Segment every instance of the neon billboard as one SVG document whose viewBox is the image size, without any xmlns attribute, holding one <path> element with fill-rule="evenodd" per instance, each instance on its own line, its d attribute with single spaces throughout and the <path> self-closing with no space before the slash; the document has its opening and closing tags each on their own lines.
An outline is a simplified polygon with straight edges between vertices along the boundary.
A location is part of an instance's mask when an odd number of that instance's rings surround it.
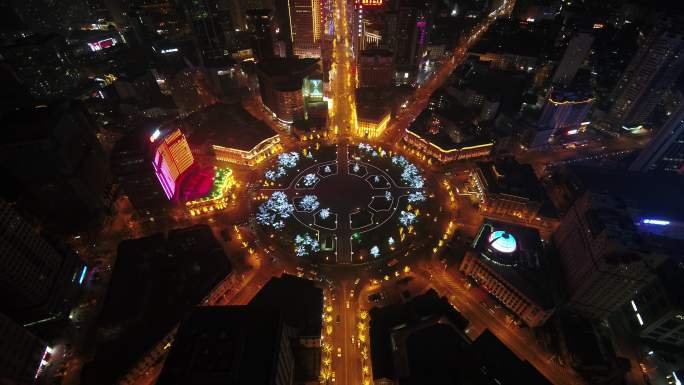
<svg viewBox="0 0 684 385">
<path fill-rule="evenodd" d="M 118 43 L 116 39 L 112 38 L 109 38 L 101 40 L 95 42 L 91 42 L 87 43 L 90 50 L 94 52 L 109 48 L 117 44 Z"/>
</svg>

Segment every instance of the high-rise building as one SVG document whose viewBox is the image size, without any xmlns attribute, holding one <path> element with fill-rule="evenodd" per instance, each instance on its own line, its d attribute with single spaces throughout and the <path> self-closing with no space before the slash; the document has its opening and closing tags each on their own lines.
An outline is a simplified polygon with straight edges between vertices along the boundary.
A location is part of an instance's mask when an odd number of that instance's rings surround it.
<svg viewBox="0 0 684 385">
<path fill-rule="evenodd" d="M 594 38 L 591 34 L 582 32 L 577 34 L 570 40 L 566 49 L 553 77 L 553 83 L 566 86 L 570 85 L 578 70 L 586 58 L 593 42 Z"/>
<path fill-rule="evenodd" d="M 594 102 L 594 98 L 582 92 L 577 92 L 559 88 L 554 88 L 550 93 L 535 127 L 531 130 L 528 141 L 529 147 L 538 147 L 547 145 L 557 137 L 570 137 L 577 134 L 585 127 L 589 124 L 588 117 Z"/>
<path fill-rule="evenodd" d="M 318 67 L 318 60 L 310 58 L 305 59 L 287 58 L 275 58 L 268 60 L 262 61 L 256 66 L 259 80 L 259 89 L 263 104 L 281 121 L 288 124 L 304 117 L 304 98 L 303 91 L 304 79 L 314 73 Z"/>
<path fill-rule="evenodd" d="M 394 83 L 394 68 L 393 53 L 385 49 L 369 49 L 361 51 L 358 59 L 359 81 L 359 87 L 391 87 Z"/>
<path fill-rule="evenodd" d="M 161 139 L 160 134 L 156 130 L 149 139 L 153 142 L 159 138 L 160 143 L 157 147 L 155 153 L 153 163 L 156 175 L 168 199 L 172 199 L 176 195 L 177 189 L 177 182 L 181 177 L 194 163 L 194 158 L 185 136 L 178 128 Z"/>
<path fill-rule="evenodd" d="M 323 25 L 322 18 L 322 4 L 321 0 L 289 0 L 290 24 L 292 39 L 293 54 L 301 58 L 321 58 L 322 29 Z"/>
<path fill-rule="evenodd" d="M 388 23 L 387 42 L 389 49 L 393 51 L 395 55 L 395 64 L 397 71 L 404 71 L 401 73 L 409 75 L 399 75 L 413 80 L 416 71 L 420 63 L 420 58 L 423 50 L 428 41 L 429 25 L 429 14 L 425 8 L 425 4 L 415 0 L 399 0 L 395 2 L 396 6 L 389 18 L 393 19 L 396 14 L 396 22 Z"/>
<path fill-rule="evenodd" d="M 644 124 L 651 113 L 664 94 L 677 80 L 684 69 L 684 33 L 681 22 L 663 18 L 643 42 L 624 73 L 613 92 L 612 97 L 613 103 L 609 113 L 615 122 L 626 128 L 630 128 Z"/>
<path fill-rule="evenodd" d="M 684 172 L 684 103 L 682 103 L 677 110 L 671 116 L 664 126 L 660 128 L 649 144 L 642 151 L 637 158 L 630 166 L 630 170 L 635 171 L 649 171 L 653 170 L 662 171 L 673 171 Z"/>
<path fill-rule="evenodd" d="M 6 202 L 0 200 L 0 270 L 4 273 L 0 274 L 0 306 L 5 314 L 17 322 L 26 325 L 40 321 L 65 317 L 70 301 L 83 281 L 86 270 L 84 263 L 72 252 L 60 252 L 44 239 Z"/>
<path fill-rule="evenodd" d="M 296 336 L 296 330 L 285 324 L 278 310 L 245 306 L 222 306 L 220 307 L 197 307 L 186 321 L 182 322 L 157 383 L 161 385 L 177 385 L 193 383 L 205 383 L 209 377 L 214 383 L 237 384 L 259 384 L 288 385 L 293 384 L 294 358 L 290 340 Z"/>
<path fill-rule="evenodd" d="M 11 45 L 0 47 L 0 56 L 5 64 L 22 83 L 33 97 L 40 98 L 47 98 L 65 95 L 77 85 L 80 78 L 80 72 L 71 57 L 70 48 L 63 36 L 55 34 L 47 35 L 32 35 L 19 40 Z"/>
<path fill-rule="evenodd" d="M 3 115 L 0 124 L 6 130 L 0 141 L 0 162 L 5 170 L 17 183 L 15 187 L 20 191 L 19 203 L 47 226 L 53 226 L 61 232 L 78 231 L 87 227 L 99 225 L 108 213 L 111 203 L 111 182 L 106 155 L 96 136 L 97 126 L 88 112 L 80 102 L 61 101 L 47 105 L 13 111 Z"/>
<path fill-rule="evenodd" d="M 164 214 L 168 208 L 169 202 L 161 185 L 156 175 L 152 160 L 153 156 L 152 147 L 155 143 L 150 143 L 150 135 L 156 135 L 152 132 L 136 132 L 128 134 L 119 140 L 113 148 L 110 159 L 110 166 L 116 182 L 120 187 L 140 216 L 147 219 L 156 218 Z"/>
<path fill-rule="evenodd" d="M 15 322 L 9 318 L 0 313 L 0 382 L 11 384 L 30 384 L 34 383 L 36 377 L 43 364 L 45 356 L 50 350 L 46 344 Z"/>
<path fill-rule="evenodd" d="M 684 261 L 675 259 L 669 259 L 658 270 L 658 278 L 653 283 L 637 293 L 628 305 L 624 306 L 626 313 L 631 316 L 632 323 L 639 332 L 640 336 L 645 339 L 675 346 L 684 346 L 684 299 L 681 294 L 681 283 L 684 279 Z"/>
<path fill-rule="evenodd" d="M 274 41 L 273 18 L 272 12 L 267 9 L 256 9 L 247 11 L 246 18 L 249 32 L 252 34 L 252 48 L 254 55 L 257 60 L 262 60 L 272 58 L 274 55 Z"/>
<path fill-rule="evenodd" d="M 640 230 L 635 223 L 639 223 L 644 221 L 636 222 L 624 204 L 612 195 L 594 193 L 587 190 L 574 204 L 563 219 L 554 236 L 564 271 L 566 290 L 568 294 L 568 304 L 570 308 L 589 318 L 600 319 L 609 315 L 633 298 L 634 294 L 654 281 L 656 277 L 655 270 L 667 259 L 670 252 L 666 243 L 660 242 Z"/>
<path fill-rule="evenodd" d="M 237 30 L 246 29 L 246 24 L 244 20 L 244 10 L 240 9 L 239 1 L 203 0 L 188 2 L 183 2 L 185 11 L 204 61 L 207 64 L 219 63 L 228 58 L 230 51 L 230 36 Z"/>
</svg>

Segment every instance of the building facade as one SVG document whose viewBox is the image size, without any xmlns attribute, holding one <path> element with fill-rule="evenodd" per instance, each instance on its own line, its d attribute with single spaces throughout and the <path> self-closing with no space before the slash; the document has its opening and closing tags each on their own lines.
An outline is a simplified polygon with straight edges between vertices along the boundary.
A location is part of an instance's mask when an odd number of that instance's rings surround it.
<svg viewBox="0 0 684 385">
<path fill-rule="evenodd" d="M 15 322 L 9 318 L 0 313 L 0 379 L 12 381 L 8 383 L 25 384 L 32 384 L 45 364 L 46 353 L 52 350 L 46 344 Z"/>
<path fill-rule="evenodd" d="M 611 98 L 613 102 L 610 112 L 611 117 L 617 124 L 629 129 L 644 124 L 655 107 L 661 100 L 665 92 L 672 86 L 684 69 L 684 34 L 681 30 L 681 23 L 671 19 L 661 19 L 642 44 L 628 66 L 613 92 Z"/>
<path fill-rule="evenodd" d="M 630 166 L 630 170 L 635 171 L 661 171 L 684 172 L 684 103 L 683 103 L 651 140 L 649 144 L 643 149 L 637 158 Z"/>
<path fill-rule="evenodd" d="M 523 165 L 512 159 L 500 159 L 492 162 L 478 162 L 470 174 L 470 183 L 480 200 L 480 211 L 486 216 L 497 218 L 508 218 L 514 220 L 526 222 L 534 222 L 537 218 L 545 196 L 543 189 L 530 165 Z"/>
<path fill-rule="evenodd" d="M 391 87 L 394 83 L 394 68 L 393 53 L 385 49 L 369 49 L 361 51 L 358 58 L 359 80 L 359 87 Z"/>
<path fill-rule="evenodd" d="M 654 281 L 656 277 L 655 269 L 667 259 L 667 254 L 658 243 L 649 242 L 649 237 L 638 234 L 634 221 L 627 212 L 624 205 L 607 195 L 585 192 L 574 204 L 563 219 L 554 236 L 564 271 L 566 288 L 568 293 L 568 306 L 586 317 L 597 319 L 606 317 L 633 298 L 634 294 Z"/>
<path fill-rule="evenodd" d="M 553 83 L 566 86 L 569 86 L 576 74 L 578 70 L 585 60 L 591 48 L 594 38 L 590 33 L 579 32 L 569 42 L 561 60 L 553 76 Z"/>
<path fill-rule="evenodd" d="M 36 233 L 34 229 L 6 202 L 0 200 L 0 268 L 3 273 L 0 277 L 0 304 L 5 314 L 21 324 L 30 324 L 34 322 L 65 318 L 74 295 L 83 283 L 86 267 L 76 254 L 69 252 L 61 252 Z"/>
</svg>

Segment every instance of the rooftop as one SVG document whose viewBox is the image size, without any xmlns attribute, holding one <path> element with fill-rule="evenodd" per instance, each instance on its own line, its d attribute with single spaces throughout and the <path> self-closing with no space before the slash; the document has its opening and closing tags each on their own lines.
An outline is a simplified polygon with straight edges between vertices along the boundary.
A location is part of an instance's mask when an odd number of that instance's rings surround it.
<svg viewBox="0 0 684 385">
<path fill-rule="evenodd" d="M 684 201 L 681 194 L 684 189 L 684 177 L 676 174 L 655 172 L 649 173 L 643 173 L 621 170 L 587 166 L 571 166 L 568 170 L 569 172 L 566 185 L 570 193 L 576 197 L 588 190 L 600 193 L 605 193 L 621 199 L 626 206 L 640 211 L 644 217 L 666 219 L 672 222 L 676 221 L 684 222 Z"/>
<path fill-rule="evenodd" d="M 276 375 L 274 368 L 277 363 L 284 336 L 282 318 L 277 310 L 240 306 L 224 306 L 220 307 L 196 307 L 190 317 L 181 323 L 171 350 L 158 380 L 159 385 L 203 384 L 266 385 L 274 383 L 273 379 Z"/>
<path fill-rule="evenodd" d="M 263 74 L 271 77 L 294 78 L 296 77 L 303 78 L 313 73 L 318 67 L 319 59 L 307 58 L 290 58 L 273 58 L 260 61 L 257 65 L 258 71 Z"/>
<path fill-rule="evenodd" d="M 478 173 L 484 180 L 488 194 L 499 194 L 513 196 L 538 202 L 542 202 L 547 199 L 546 194 L 542 186 L 538 180 L 531 165 L 518 163 L 514 158 L 501 158 L 493 161 L 479 162 L 476 163 Z"/>
<path fill-rule="evenodd" d="M 84 384 L 103 385 L 110 384 L 123 375 L 155 344 L 171 331 L 176 324 L 190 313 L 214 287 L 231 272 L 231 265 L 220 244 L 214 237 L 210 228 L 204 224 L 170 231 L 168 237 L 158 234 L 143 238 L 123 241 L 119 244 L 116 263 L 113 270 L 110 284 L 98 322 L 98 339 L 95 358 L 84 371 Z"/>
<path fill-rule="evenodd" d="M 27 108 L 10 111 L 0 116 L 0 125 L 2 132 L 0 143 L 5 144 L 16 144 L 44 140 L 51 140 L 59 122 L 72 106 L 71 102 L 67 101 L 60 101 L 46 105 L 40 105 L 33 108 Z"/>
<path fill-rule="evenodd" d="M 481 145 L 491 143 L 491 140 L 485 135 L 479 131 L 478 127 L 471 122 L 466 122 L 458 125 L 458 121 L 464 121 L 454 116 L 449 116 L 426 109 L 420 114 L 407 130 L 412 133 L 428 141 L 443 151 L 447 151 L 461 149 L 465 147 Z"/>
<path fill-rule="evenodd" d="M 249 306 L 257 306 L 280 310 L 283 315 L 284 322 L 297 330 L 299 337 L 321 337 L 323 306 L 323 293 L 321 289 L 315 286 L 313 281 L 286 274 L 280 277 L 274 277 L 264 286 L 250 302 Z"/>
<path fill-rule="evenodd" d="M 549 294 L 549 283 L 542 268 L 544 262 L 545 254 L 539 234 L 537 229 L 496 221 L 486 220 L 474 241 L 474 247 L 477 252 L 477 257 L 509 283 L 545 309 L 553 307 L 553 301 Z"/>
<path fill-rule="evenodd" d="M 452 385 L 456 384 L 501 385 L 523 384 L 532 385 L 546 385 L 550 383 L 527 362 L 522 361 L 499 340 L 487 330 L 474 341 L 470 341 L 463 331 L 469 324 L 444 297 L 439 297 L 433 289 L 422 295 L 415 297 L 406 303 L 371 309 L 370 329 L 371 357 L 374 380 L 384 378 L 396 381 L 399 385 Z"/>
<path fill-rule="evenodd" d="M 254 117 L 239 104 L 223 104 L 219 103 L 208 107 L 203 110 L 194 113 L 185 118 L 174 122 L 173 125 L 180 126 L 187 136 L 191 146 L 216 145 L 245 151 L 249 151 L 264 140 L 278 135 L 267 123 Z"/>
</svg>

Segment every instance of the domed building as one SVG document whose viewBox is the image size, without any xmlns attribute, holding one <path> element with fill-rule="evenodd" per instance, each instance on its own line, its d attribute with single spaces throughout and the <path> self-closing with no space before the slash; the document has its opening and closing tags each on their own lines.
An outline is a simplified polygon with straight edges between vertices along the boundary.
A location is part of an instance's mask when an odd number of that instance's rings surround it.
<svg viewBox="0 0 684 385">
<path fill-rule="evenodd" d="M 493 296 L 530 327 L 535 327 L 544 323 L 553 312 L 553 304 L 549 294 L 549 284 L 543 271 L 544 248 L 537 229 L 487 220 L 483 224 L 473 242 L 474 251 L 466 253 L 460 266 L 460 270 Z"/>
</svg>

